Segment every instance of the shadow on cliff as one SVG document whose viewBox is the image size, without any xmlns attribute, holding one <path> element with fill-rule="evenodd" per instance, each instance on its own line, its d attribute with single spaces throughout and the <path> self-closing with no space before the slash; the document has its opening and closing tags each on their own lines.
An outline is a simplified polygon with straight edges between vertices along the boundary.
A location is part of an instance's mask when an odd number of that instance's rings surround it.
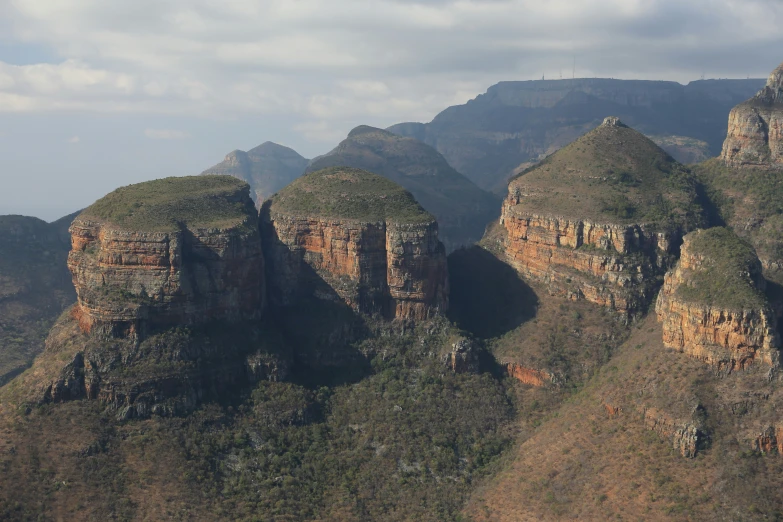
<svg viewBox="0 0 783 522">
<path fill-rule="evenodd" d="M 366 318 L 351 308 L 328 282 L 322 278 L 312 266 L 305 261 L 305 252 L 295 252 L 281 241 L 268 216 L 268 204 L 261 209 L 261 233 L 265 251 L 265 263 L 268 304 L 267 314 L 281 331 L 293 351 L 294 361 L 290 380 L 307 387 L 333 386 L 359 381 L 371 371 L 368 359 L 357 347 L 360 342 L 370 336 L 371 331 Z"/>
<path fill-rule="evenodd" d="M 486 339 L 500 336 L 514 329 L 535 316 L 539 300 L 533 289 L 518 276 L 515 270 L 478 245 L 457 250 L 448 256 L 448 265 L 451 289 L 449 319 L 463 329 L 480 338 Z"/>
</svg>

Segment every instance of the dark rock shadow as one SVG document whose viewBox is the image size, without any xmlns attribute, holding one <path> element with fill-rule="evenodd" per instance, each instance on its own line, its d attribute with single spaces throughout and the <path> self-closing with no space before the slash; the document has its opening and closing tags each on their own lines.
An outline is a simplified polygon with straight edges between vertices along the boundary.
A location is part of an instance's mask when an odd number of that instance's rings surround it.
<svg viewBox="0 0 783 522">
<path fill-rule="evenodd" d="M 535 316 L 539 300 L 533 289 L 522 280 L 513 268 L 479 246 L 474 246 L 457 250 L 448 256 L 448 265 L 451 291 L 448 318 L 458 326 L 477 337 L 486 339 L 500 336 L 517 327 Z"/>
<path fill-rule="evenodd" d="M 265 255 L 265 264 L 268 301 L 267 315 L 274 321 L 293 351 L 294 359 L 290 380 L 307 387 L 334 386 L 358 381 L 368 375 L 371 369 L 369 360 L 356 346 L 371 335 L 371 330 L 367 323 L 367 318 L 351 308 L 335 290 L 305 259 L 305 251 L 294 251 L 280 240 L 268 214 L 268 205 L 263 205 L 260 226 Z"/>
</svg>

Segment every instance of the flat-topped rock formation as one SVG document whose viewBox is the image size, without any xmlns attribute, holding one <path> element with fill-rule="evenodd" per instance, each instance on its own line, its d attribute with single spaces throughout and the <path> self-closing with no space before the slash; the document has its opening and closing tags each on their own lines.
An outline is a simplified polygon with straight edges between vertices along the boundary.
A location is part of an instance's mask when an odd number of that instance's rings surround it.
<svg viewBox="0 0 783 522">
<path fill-rule="evenodd" d="M 729 115 L 728 133 L 721 156 L 727 165 L 734 167 L 753 167 L 783 169 L 783 63 L 769 75 L 766 86 L 756 96 L 734 108 Z"/>
<path fill-rule="evenodd" d="M 382 177 L 358 169 L 335 167 L 307 174 L 278 193 L 262 209 L 261 225 L 266 255 L 270 300 L 275 305 L 290 306 L 305 298 L 342 301 L 358 312 L 390 319 L 421 320 L 441 314 L 448 307 L 448 285 L 445 250 L 438 238 L 438 224 L 433 216 L 424 210 L 408 192 Z"/>
<path fill-rule="evenodd" d="M 224 175 L 162 179 L 121 188 L 109 194 L 82 212 L 71 224 L 72 248 L 68 261 L 79 302 L 74 312 L 84 332 L 97 332 L 111 336 L 142 336 L 153 328 L 197 324 L 219 319 L 233 321 L 260 317 L 264 302 L 263 257 L 255 210 L 245 182 Z"/>
<path fill-rule="evenodd" d="M 660 278 L 676 256 L 681 237 L 704 221 L 703 211 L 698 201 L 695 181 L 687 170 L 647 138 L 626 126 L 616 118 L 607 118 L 601 126 L 511 181 L 502 212 L 501 223 L 507 236 L 503 239 L 506 260 L 521 274 L 546 284 L 551 293 L 574 299 L 585 299 L 628 315 L 640 313 L 654 296 Z"/>
<path fill-rule="evenodd" d="M 762 274 L 762 267 L 751 245 L 742 240 L 725 227 L 692 232 L 685 236 L 678 265 L 666 275 L 664 285 L 656 304 L 656 311 L 663 326 L 663 341 L 666 346 L 708 363 L 719 370 L 728 372 L 753 365 L 778 366 L 780 344 L 775 317 L 764 293 L 766 282 Z"/>
</svg>

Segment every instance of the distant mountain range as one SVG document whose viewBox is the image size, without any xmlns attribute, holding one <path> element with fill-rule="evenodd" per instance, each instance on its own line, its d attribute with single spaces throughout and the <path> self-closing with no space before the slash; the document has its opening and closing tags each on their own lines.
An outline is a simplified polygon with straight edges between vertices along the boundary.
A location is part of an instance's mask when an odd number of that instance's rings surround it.
<svg viewBox="0 0 783 522">
<path fill-rule="evenodd" d="M 433 148 L 418 140 L 399 136 L 384 130 L 367 126 L 361 126 L 352 130 L 346 139 L 330 152 L 312 161 L 307 171 L 314 171 L 329 167 L 344 166 L 363 169 L 383 176 L 399 184 L 411 192 L 424 208 L 436 216 L 441 229 L 441 237 L 448 250 L 475 242 L 481 238 L 487 224 L 497 217 L 499 201 L 496 197 L 484 191 L 449 165 L 445 158 Z"/>
<path fill-rule="evenodd" d="M 201 174 L 224 174 L 233 176 L 248 182 L 251 186 L 251 195 L 258 204 L 280 190 L 302 174 L 307 166 L 309 161 L 290 148 L 270 142 L 266 142 L 246 152 L 237 149 L 229 153 L 222 162 L 206 170 Z"/>
<path fill-rule="evenodd" d="M 37 218 L 13 215 L 0 216 L 0 385 L 26 368 L 43 348 L 44 340 L 52 324 L 66 307 L 76 300 L 70 274 L 65 266 L 70 244 L 69 226 L 76 214 L 72 214 L 52 223 L 47 223 Z"/>
<path fill-rule="evenodd" d="M 456 170 L 464 174 L 481 188 L 504 194 L 508 178 L 571 142 L 599 124 L 606 116 L 613 115 L 652 138 L 679 161 L 690 163 L 718 155 L 726 134 L 726 121 L 731 108 L 755 94 L 764 84 L 764 79 L 694 81 L 685 86 L 675 82 L 602 79 L 577 79 L 516 82 L 501 82 L 489 88 L 487 92 L 463 105 L 449 107 L 428 123 L 401 123 L 386 129 L 402 136 L 413 137 L 430 145 L 440 152 Z"/>
</svg>

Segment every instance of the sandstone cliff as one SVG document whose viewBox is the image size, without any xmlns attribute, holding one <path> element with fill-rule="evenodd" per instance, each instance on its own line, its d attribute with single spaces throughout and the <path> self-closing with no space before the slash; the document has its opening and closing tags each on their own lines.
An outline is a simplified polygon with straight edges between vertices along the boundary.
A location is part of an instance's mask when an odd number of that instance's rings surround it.
<svg viewBox="0 0 783 522">
<path fill-rule="evenodd" d="M 775 318 L 763 292 L 765 285 L 761 265 L 751 246 L 738 238 L 733 232 L 723 228 L 715 228 L 707 230 L 700 230 L 685 236 L 680 260 L 676 268 L 666 275 L 664 285 L 656 304 L 656 311 L 663 326 L 664 345 L 703 361 L 724 372 L 745 368 L 753 364 L 768 366 L 778 366 L 780 342 Z"/>
<path fill-rule="evenodd" d="M 739 105 L 732 110 L 729 117 L 728 133 L 721 156 L 727 165 L 737 167 L 751 166 L 778 169 L 783 168 L 783 63 L 770 76 L 765 87 L 753 98 Z"/>
<path fill-rule="evenodd" d="M 142 336 L 156 328 L 197 324 L 219 319 L 233 321 L 256 318 L 262 313 L 264 300 L 263 259 L 255 212 L 245 183 L 226 176 L 170 178 L 122 188 L 106 196 L 80 214 L 71 225 L 72 247 L 68 260 L 78 298 L 78 305 L 73 312 L 83 331 L 113 336 Z"/>
<path fill-rule="evenodd" d="M 228 154 L 223 161 L 204 171 L 201 175 L 229 175 L 247 182 L 251 188 L 251 194 L 258 207 L 266 199 L 290 183 L 304 172 L 309 161 L 290 148 L 270 142 L 266 142 L 248 151 L 235 150 Z"/>
<path fill-rule="evenodd" d="M 307 298 L 343 301 L 354 310 L 366 315 L 378 315 L 387 319 L 422 320 L 441 314 L 448 307 L 448 284 L 445 251 L 438 238 L 438 226 L 433 217 L 422 209 L 408 192 L 381 177 L 357 169 L 333 168 L 307 174 L 273 197 L 262 209 L 261 226 L 266 253 L 270 299 L 275 305 L 289 306 Z"/>
<path fill-rule="evenodd" d="M 82 212 L 70 226 L 72 246 L 68 261 L 78 301 L 69 312 L 63 315 L 48 336 L 45 351 L 19 380 L 25 400 L 37 403 L 87 399 L 98 400 L 116 412 L 119 419 L 156 414 L 167 415 L 188 412 L 208 398 L 218 398 L 262 379 L 279 380 L 287 376 L 290 356 L 280 335 L 259 321 L 265 306 L 264 269 L 258 220 L 246 183 L 228 176 L 201 176 L 157 180 L 117 189 Z"/>
<path fill-rule="evenodd" d="M 676 255 L 681 236 L 704 221 L 703 211 L 698 201 L 695 182 L 690 173 L 648 139 L 613 118 L 607 118 L 604 124 L 512 181 L 502 211 L 501 221 L 507 237 L 502 240 L 507 261 L 523 275 L 545 283 L 551 293 L 573 299 L 585 299 L 629 315 L 641 312 L 653 297 L 661 276 Z"/>
</svg>

